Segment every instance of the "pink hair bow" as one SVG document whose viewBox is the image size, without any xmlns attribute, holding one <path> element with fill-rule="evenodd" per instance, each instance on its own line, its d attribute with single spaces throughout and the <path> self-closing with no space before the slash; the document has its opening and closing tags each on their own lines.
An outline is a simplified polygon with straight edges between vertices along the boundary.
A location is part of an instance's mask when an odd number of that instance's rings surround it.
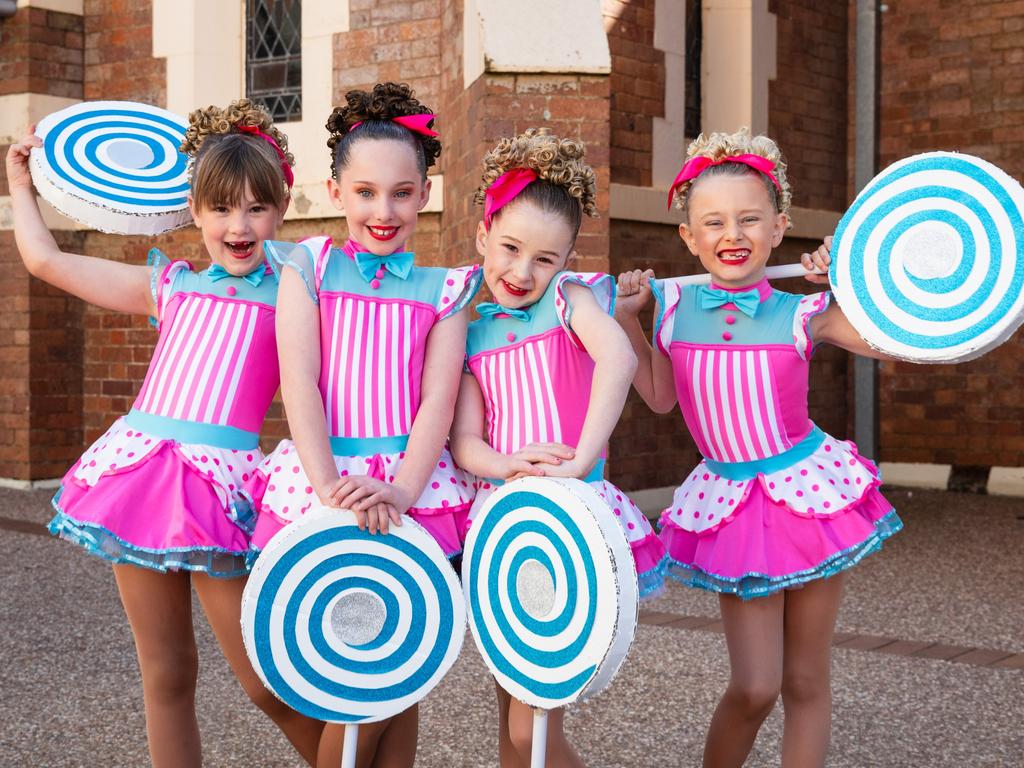
<svg viewBox="0 0 1024 768">
<path fill-rule="evenodd" d="M 771 160 L 754 154 L 740 154 L 716 160 L 701 156 L 693 157 L 685 163 L 669 189 L 668 198 L 668 208 L 671 209 L 674 193 L 679 185 L 696 178 L 709 167 L 729 162 L 743 164 L 763 173 L 769 177 L 778 191 L 781 192 L 781 187 L 773 172 L 776 166 Z"/>
<path fill-rule="evenodd" d="M 514 199 L 524 188 L 537 179 L 536 171 L 526 168 L 513 168 L 499 176 L 487 189 L 485 193 L 485 199 L 484 218 L 485 226 L 489 228 L 494 214 Z"/>
<path fill-rule="evenodd" d="M 289 189 L 293 188 L 294 180 L 294 175 L 292 169 L 288 163 L 285 154 L 273 137 L 262 131 L 258 126 L 244 125 L 236 126 L 239 131 L 248 134 L 261 138 L 268 142 L 275 150 L 281 162 L 281 168 L 284 178 Z"/>
<path fill-rule="evenodd" d="M 436 114 L 426 113 L 389 118 L 394 122 L 399 124 L 411 131 L 429 137 L 435 137 L 439 135 L 436 131 L 429 127 L 429 123 L 436 118 Z M 354 130 L 366 121 L 359 121 L 351 126 L 349 132 Z"/>
</svg>

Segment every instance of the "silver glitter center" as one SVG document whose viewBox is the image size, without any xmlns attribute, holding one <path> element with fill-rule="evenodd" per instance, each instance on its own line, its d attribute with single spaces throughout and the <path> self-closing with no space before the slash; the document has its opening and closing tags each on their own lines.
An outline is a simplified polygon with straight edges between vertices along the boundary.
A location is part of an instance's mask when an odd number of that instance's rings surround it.
<svg viewBox="0 0 1024 768">
<path fill-rule="evenodd" d="M 551 613 L 555 600 L 555 587 L 553 579 L 547 569 L 539 561 L 530 559 L 524 562 L 516 575 L 516 591 L 521 604 L 528 614 L 535 619 L 542 619 Z"/>
<path fill-rule="evenodd" d="M 934 279 L 947 277 L 955 272 L 962 258 L 962 244 L 959 234 L 950 225 L 940 222 L 926 222 L 911 229 L 903 239 L 902 247 L 905 269 L 919 279 Z"/>
<path fill-rule="evenodd" d="M 386 620 L 386 611 L 383 600 L 369 592 L 352 592 L 341 597 L 334 606 L 331 613 L 331 627 L 336 636 L 344 643 L 351 646 L 357 646 L 372 642 L 380 633 Z"/>
<path fill-rule="evenodd" d="M 145 144 L 136 140 L 125 139 L 112 142 L 106 147 L 106 151 L 111 160 L 121 167 L 131 169 L 139 169 L 146 168 L 154 159 L 153 151 Z"/>
</svg>

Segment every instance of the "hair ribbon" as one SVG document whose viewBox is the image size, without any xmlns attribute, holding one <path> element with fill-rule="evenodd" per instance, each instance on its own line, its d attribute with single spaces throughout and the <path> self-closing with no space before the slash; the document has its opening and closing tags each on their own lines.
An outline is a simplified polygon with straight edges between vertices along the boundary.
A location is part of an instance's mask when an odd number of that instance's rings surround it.
<svg viewBox="0 0 1024 768">
<path fill-rule="evenodd" d="M 501 175 L 487 188 L 485 195 L 484 222 L 488 229 L 495 213 L 514 199 L 527 186 L 538 178 L 537 173 L 529 168 L 512 168 Z"/>
<path fill-rule="evenodd" d="M 745 165 L 766 175 L 773 183 L 776 189 L 781 193 L 781 186 L 774 173 L 776 165 L 771 160 L 755 154 L 740 154 L 713 160 L 704 156 L 695 156 L 685 163 L 670 187 L 668 195 L 668 208 L 671 209 L 674 193 L 678 186 L 685 182 L 695 179 L 709 167 L 726 163 L 737 163 Z"/>
<path fill-rule="evenodd" d="M 239 125 L 235 127 L 241 132 L 261 138 L 266 141 L 273 147 L 279 158 L 282 172 L 287 185 L 290 190 L 293 186 L 294 182 L 294 175 L 292 169 L 288 163 L 285 154 L 273 137 L 261 130 L 258 126 L 246 125 Z"/>
<path fill-rule="evenodd" d="M 429 126 L 429 123 L 435 119 L 436 115 L 431 113 L 419 114 L 400 116 L 389 118 L 391 121 L 399 124 L 411 131 L 429 137 L 436 137 L 440 135 Z M 351 126 L 348 132 L 350 133 L 366 121 L 358 121 Z"/>
</svg>

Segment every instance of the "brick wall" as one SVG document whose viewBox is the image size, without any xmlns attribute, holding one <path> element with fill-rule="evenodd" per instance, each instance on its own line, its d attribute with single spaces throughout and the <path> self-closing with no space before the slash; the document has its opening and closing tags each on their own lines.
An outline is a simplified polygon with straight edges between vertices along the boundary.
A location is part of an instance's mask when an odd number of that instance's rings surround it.
<svg viewBox="0 0 1024 768">
<path fill-rule="evenodd" d="M 602 11 L 612 59 L 612 70 L 610 78 L 611 108 L 611 141 L 610 162 L 612 175 L 617 183 L 644 186 L 650 186 L 653 132 L 653 117 L 664 116 L 665 69 L 663 52 L 654 48 L 654 0 L 602 0 Z"/>
<path fill-rule="evenodd" d="M 968 4 L 936 0 L 900 0 L 881 16 L 880 167 L 911 154 L 939 149 L 963 151 L 991 161 L 1020 181 L 1024 176 L 1024 4 L 1018 0 L 981 0 Z M 1019 334 L 981 359 L 964 364 L 921 367 L 904 363 L 886 363 L 880 367 L 881 449 L 884 460 L 949 463 L 965 465 L 1024 466 L 1024 408 L 1019 391 L 1024 367 L 1024 338 Z"/>
<path fill-rule="evenodd" d="M 769 135 L 777 141 L 790 162 L 788 173 L 793 189 L 793 205 L 844 211 L 847 203 L 846 159 L 847 153 L 847 103 L 848 29 L 847 8 L 841 3 L 816 2 L 812 0 L 777 1 L 769 3 L 769 10 L 777 16 L 777 78 L 769 82 Z"/>
<path fill-rule="evenodd" d="M 30 92 L 70 98 L 81 98 L 83 77 L 83 20 L 81 16 L 35 8 L 23 8 L 0 24 L 0 95 Z"/>
</svg>

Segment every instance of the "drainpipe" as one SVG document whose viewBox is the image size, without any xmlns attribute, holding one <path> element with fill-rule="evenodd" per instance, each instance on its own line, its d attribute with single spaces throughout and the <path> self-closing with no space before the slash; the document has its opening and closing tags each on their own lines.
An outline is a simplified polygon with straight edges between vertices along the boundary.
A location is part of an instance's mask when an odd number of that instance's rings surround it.
<svg viewBox="0 0 1024 768">
<path fill-rule="evenodd" d="M 856 0 L 855 62 L 855 189 L 858 194 L 874 176 L 877 168 L 878 106 L 878 46 L 879 14 L 886 6 L 880 8 L 878 0 Z M 878 365 L 876 359 L 854 356 L 854 433 L 859 452 L 872 459 L 878 459 Z"/>
</svg>

